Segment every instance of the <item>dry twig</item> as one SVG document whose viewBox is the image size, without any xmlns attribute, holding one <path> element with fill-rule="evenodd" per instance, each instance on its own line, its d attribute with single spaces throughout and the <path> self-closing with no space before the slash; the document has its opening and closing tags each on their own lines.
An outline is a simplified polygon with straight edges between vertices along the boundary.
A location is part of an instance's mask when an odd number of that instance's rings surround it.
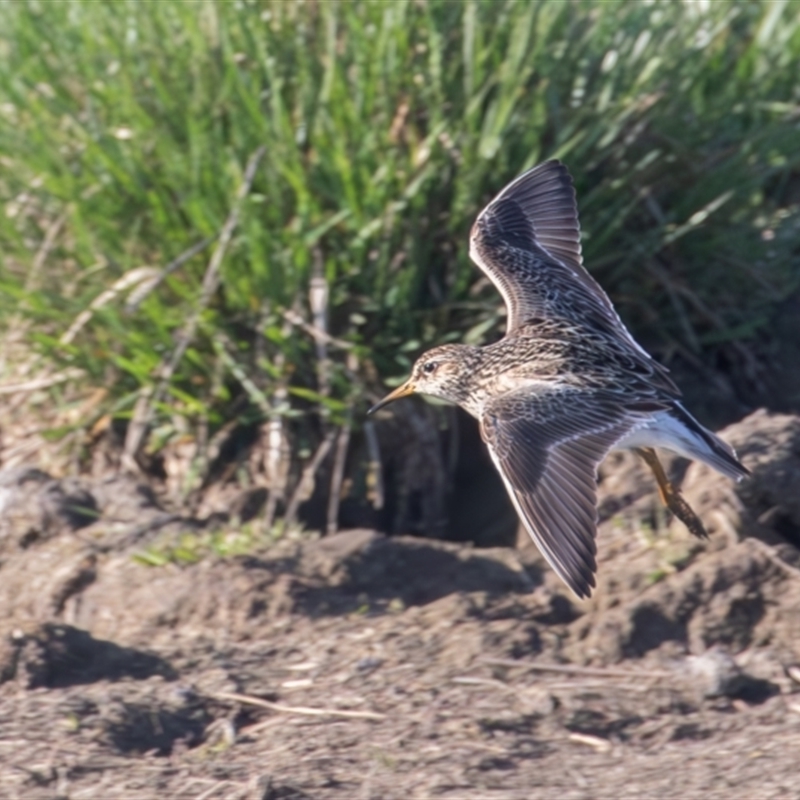
<svg viewBox="0 0 800 800">
<path fill-rule="evenodd" d="M 664 678 L 671 677 L 671 673 L 664 671 L 654 671 L 626 670 L 610 668 L 590 667 L 583 667 L 578 665 L 562 664 L 545 664 L 519 660 L 495 658 L 482 658 L 482 662 L 493 666 L 512 667 L 534 671 L 612 678 L 616 677 L 633 679 L 642 678 Z"/>
<path fill-rule="evenodd" d="M 168 385 L 196 332 L 202 312 L 208 305 L 219 284 L 221 264 L 238 222 L 242 204 L 252 185 L 258 165 L 266 150 L 263 145 L 251 155 L 233 205 L 228 217 L 220 232 L 217 245 L 207 267 L 197 308 L 187 321 L 177 338 L 178 342 L 169 359 L 162 362 L 158 368 L 156 385 L 144 388 L 138 398 L 127 433 L 122 460 L 123 467 L 135 470 L 136 460 L 151 420 L 153 407 L 162 400 Z"/>
<path fill-rule="evenodd" d="M 762 540 L 752 537 L 748 537 L 742 541 L 749 542 L 748 546 L 767 557 L 770 561 L 788 574 L 793 577 L 800 577 L 800 569 L 786 562 L 776 553 L 772 547 Z"/>
<path fill-rule="evenodd" d="M 217 239 L 218 234 L 214 234 L 194 244 L 174 259 L 151 281 L 140 291 L 132 293 L 127 302 L 125 308 L 126 313 L 134 313 L 146 297 L 159 286 L 169 275 L 207 247 Z"/>
<path fill-rule="evenodd" d="M 329 297 L 329 287 L 324 275 L 321 252 L 317 246 L 314 250 L 314 266 L 309 289 L 309 305 L 311 310 L 314 329 L 328 335 Z M 331 374 L 331 364 L 327 349 L 328 343 L 325 337 L 314 336 L 317 364 L 318 391 L 324 396 L 328 396 L 330 392 Z"/>
<path fill-rule="evenodd" d="M 383 508 L 385 500 L 385 493 L 380 448 L 378 439 L 374 424 L 370 419 L 363 423 L 363 428 L 368 456 L 367 489 L 369 498 L 374 508 L 379 510 Z"/>
<path fill-rule="evenodd" d="M 77 380 L 85 376 L 84 371 L 76 368 L 69 368 L 54 375 L 39 378 L 24 382 L 10 384 L 0 385 L 0 395 L 25 393 L 34 391 L 72 380 Z"/>
<path fill-rule="evenodd" d="M 455 684 L 469 685 L 488 686 L 506 691 L 517 692 L 515 688 L 499 680 L 469 676 L 455 676 L 450 681 Z"/>
<path fill-rule="evenodd" d="M 38 288 L 40 275 L 41 271 L 48 256 L 54 247 L 56 239 L 67 218 L 67 212 L 65 211 L 51 223 L 48 227 L 43 240 L 33 260 L 26 279 L 25 290 L 29 292 Z"/>
<path fill-rule="evenodd" d="M 334 462 L 331 476 L 330 491 L 328 501 L 326 527 L 326 535 L 332 535 L 336 533 L 338 526 L 338 514 L 340 505 L 346 458 L 349 446 L 352 423 L 352 414 L 348 413 L 346 421 L 339 430 L 334 456 Z"/>
<path fill-rule="evenodd" d="M 230 781 L 224 780 L 216 782 L 210 787 L 202 792 L 193 799 L 195 800 L 207 800 L 217 793 L 218 790 L 230 784 Z"/>
<path fill-rule="evenodd" d="M 338 516 L 341 499 L 341 492 L 344 479 L 346 459 L 349 447 L 352 428 L 352 403 L 346 413 L 345 421 L 340 430 L 334 457 L 334 461 L 331 478 L 327 517 L 326 534 L 331 535 L 336 533 L 338 526 Z M 346 361 L 348 372 L 353 373 L 357 372 L 358 364 L 355 354 L 351 351 L 347 354 Z"/>
<path fill-rule="evenodd" d="M 305 467 L 288 504 L 284 516 L 284 523 L 287 527 L 294 522 L 300 503 L 309 497 L 313 491 L 314 477 L 322 462 L 329 453 L 335 437 L 335 430 L 331 429 L 319 444 L 313 456 Z"/>
<path fill-rule="evenodd" d="M 220 692 L 212 695 L 215 699 L 237 702 L 264 708 L 280 713 L 319 717 L 335 717 L 347 719 L 364 719 L 378 721 L 385 719 L 387 715 L 374 712 L 342 710 L 344 709 L 316 708 L 301 706 L 289 706 L 264 700 L 260 698 L 233 692 Z"/>
<path fill-rule="evenodd" d="M 612 746 L 611 742 L 604 738 L 576 732 L 573 732 L 568 735 L 567 740 L 592 747 L 600 752 L 607 752 L 611 750 Z"/>
<path fill-rule="evenodd" d="M 318 342 L 322 342 L 340 349 L 347 350 L 353 349 L 355 345 L 353 343 L 331 336 L 326 332 L 307 322 L 294 310 L 290 309 L 286 309 L 283 313 L 284 318 L 291 324 L 304 330 Z"/>
</svg>

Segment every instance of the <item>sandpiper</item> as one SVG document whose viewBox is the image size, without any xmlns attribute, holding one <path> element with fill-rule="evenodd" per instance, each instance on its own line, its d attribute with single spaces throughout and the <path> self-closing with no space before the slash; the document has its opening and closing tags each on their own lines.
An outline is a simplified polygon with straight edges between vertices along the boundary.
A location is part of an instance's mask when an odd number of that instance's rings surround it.
<svg viewBox="0 0 800 800">
<path fill-rule="evenodd" d="M 706 536 L 702 523 L 666 476 L 653 448 L 659 446 L 704 462 L 736 481 L 749 474 L 729 445 L 698 423 L 680 403 L 680 392 L 665 370 L 637 344 L 618 316 L 606 294 L 583 266 L 575 191 L 566 167 L 554 159 L 531 169 L 512 182 L 479 214 L 470 234 L 470 256 L 499 289 L 507 308 L 507 335 L 489 346 L 445 345 L 426 352 L 415 362 L 410 379 L 372 408 L 370 413 L 398 398 L 418 391 L 458 404 L 479 420 L 481 434 L 522 522 L 550 565 L 579 598 L 588 597 L 596 583 L 597 467 L 610 450 L 628 448 L 638 452 L 654 472 L 663 502 L 698 536 Z"/>
</svg>

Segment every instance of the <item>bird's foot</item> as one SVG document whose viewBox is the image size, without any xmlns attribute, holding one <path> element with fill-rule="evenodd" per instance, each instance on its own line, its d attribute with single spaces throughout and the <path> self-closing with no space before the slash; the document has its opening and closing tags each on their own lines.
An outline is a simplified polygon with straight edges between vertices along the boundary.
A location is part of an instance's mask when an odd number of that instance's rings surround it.
<svg viewBox="0 0 800 800">
<path fill-rule="evenodd" d="M 653 472 L 657 482 L 660 496 L 662 501 L 677 518 L 681 520 L 691 533 L 698 538 L 707 539 L 708 535 L 702 522 L 682 495 L 679 489 L 674 486 L 667 476 L 661 463 L 655 451 L 651 448 L 634 448 L 636 452 L 641 456 Z"/>
</svg>

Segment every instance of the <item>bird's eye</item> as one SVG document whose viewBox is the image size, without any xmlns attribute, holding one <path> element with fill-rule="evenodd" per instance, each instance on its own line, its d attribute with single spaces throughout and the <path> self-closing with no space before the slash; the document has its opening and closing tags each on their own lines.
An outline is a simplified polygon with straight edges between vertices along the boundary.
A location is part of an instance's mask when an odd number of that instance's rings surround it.
<svg viewBox="0 0 800 800">
<path fill-rule="evenodd" d="M 425 363 L 422 367 L 422 371 L 427 374 L 432 374 L 436 369 L 438 365 L 435 361 L 430 361 Z"/>
</svg>

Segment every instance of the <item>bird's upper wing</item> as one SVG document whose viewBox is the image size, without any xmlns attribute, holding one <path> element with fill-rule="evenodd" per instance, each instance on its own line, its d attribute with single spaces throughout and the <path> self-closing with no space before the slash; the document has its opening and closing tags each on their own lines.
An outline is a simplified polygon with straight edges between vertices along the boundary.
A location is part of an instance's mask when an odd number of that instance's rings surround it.
<svg viewBox="0 0 800 800">
<path fill-rule="evenodd" d="M 513 181 L 481 212 L 473 226 L 470 239 L 470 255 L 498 288 L 507 306 L 509 334 L 534 317 L 544 318 L 565 312 L 590 324 L 594 322 L 627 338 L 636 348 L 640 349 L 624 327 L 606 294 L 582 265 L 579 222 L 574 188 L 568 170 L 561 162 L 553 160 L 534 167 Z"/>
<path fill-rule="evenodd" d="M 596 467 L 619 440 L 645 422 L 647 412 L 625 407 L 619 397 L 608 392 L 570 389 L 546 389 L 541 392 L 517 391 L 504 395 L 489 403 L 480 421 L 482 434 L 519 515 L 530 535 L 554 570 L 579 597 L 588 597 L 595 584 L 596 560 Z"/>
</svg>

